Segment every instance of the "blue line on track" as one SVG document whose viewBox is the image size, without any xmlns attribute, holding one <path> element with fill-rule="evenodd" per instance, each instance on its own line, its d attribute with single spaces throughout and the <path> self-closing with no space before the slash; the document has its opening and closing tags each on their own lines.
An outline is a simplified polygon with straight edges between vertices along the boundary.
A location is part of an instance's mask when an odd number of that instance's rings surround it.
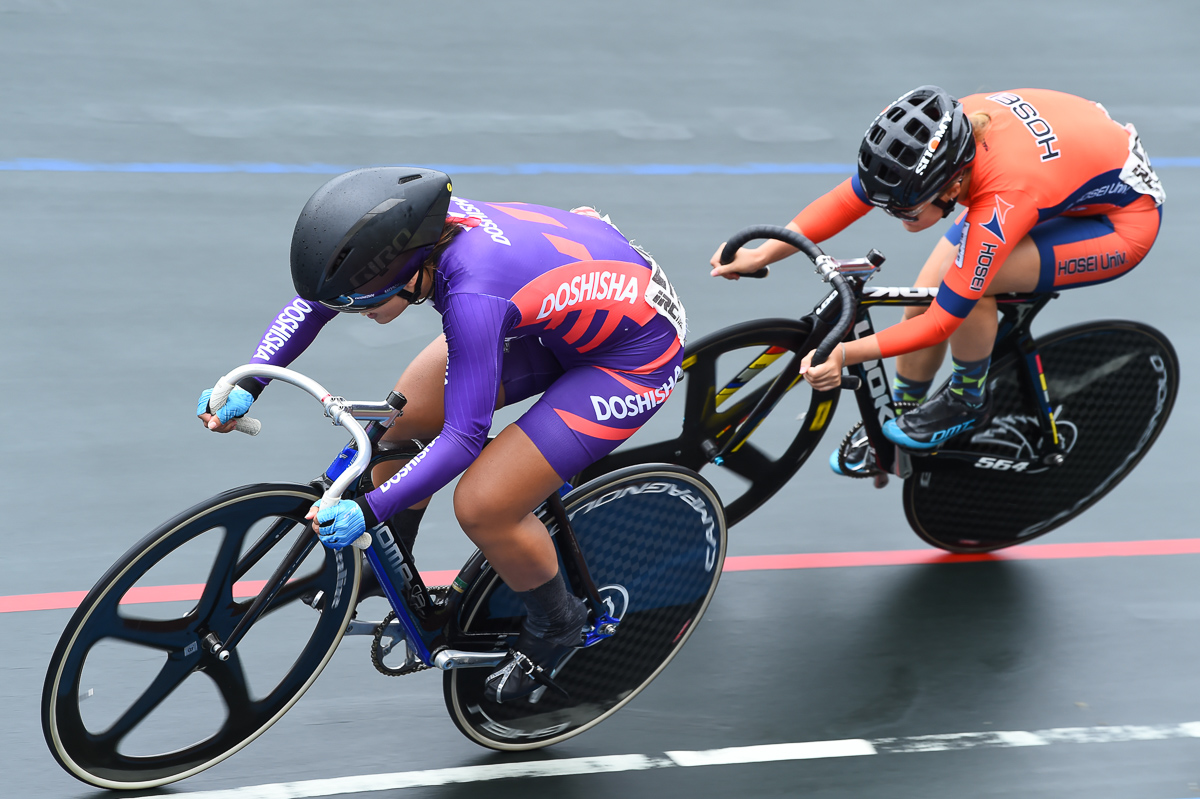
<svg viewBox="0 0 1200 799">
<path fill-rule="evenodd" d="M 791 163 L 750 162 L 739 164 L 680 164 L 658 163 L 624 164 L 548 163 L 487 164 L 479 165 L 450 164 L 425 165 L 455 175 L 630 175 L 645 176 L 851 174 L 853 164 L 799 162 Z M 88 162 L 59 159 L 24 158 L 0 161 L 0 172 L 83 172 L 193 174 L 306 174 L 337 175 L 356 167 L 322 163 L 290 164 L 267 162 L 248 162 L 223 164 L 178 162 Z M 1157 168 L 1200 168 L 1200 158 L 1195 157 L 1155 158 L 1154 163 Z"/>
<path fill-rule="evenodd" d="M 747 163 L 536 163 L 492 164 L 425 164 L 452 175 L 809 175 L 850 174 L 854 164 L 842 163 L 784 163 L 753 162 Z M 0 172 L 93 172 L 187 174 L 337 175 L 355 167 L 344 164 L 251 162 L 239 163 L 138 162 L 111 163 L 63 160 L 59 158 L 14 158 L 10 161 L 0 161 Z M 1154 166 L 1162 168 L 1200 168 L 1200 158 L 1156 158 Z"/>
<path fill-rule="evenodd" d="M 424 164 L 453 175 L 480 174 L 497 175 L 737 175 L 808 174 L 848 174 L 853 168 L 852 164 L 818 163 L 670 164 L 666 163 L 622 164 L 550 163 L 518 163 L 505 165 Z M 85 162 L 56 159 L 15 159 L 0 162 L 0 171 L 158 173 L 218 174 L 224 173 L 277 174 L 340 174 L 356 167 L 323 163 L 303 164 L 286 164 L 266 162 L 217 164 L 177 162 L 131 162 L 115 163 Z"/>
</svg>

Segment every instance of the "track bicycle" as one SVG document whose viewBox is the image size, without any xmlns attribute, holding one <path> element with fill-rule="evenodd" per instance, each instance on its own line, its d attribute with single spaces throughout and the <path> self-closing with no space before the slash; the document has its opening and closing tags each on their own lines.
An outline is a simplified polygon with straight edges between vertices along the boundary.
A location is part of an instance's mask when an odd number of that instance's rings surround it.
<svg viewBox="0 0 1200 799">
<path fill-rule="evenodd" d="M 986 552 L 1025 542 L 1064 524 L 1094 504 L 1130 473 L 1156 440 L 1170 415 L 1179 386 L 1179 362 L 1170 341 L 1158 330 L 1139 322 L 1115 320 L 1090 321 L 1036 337 L 1029 331 L 1034 318 L 1057 294 L 1005 294 L 997 297 L 1001 318 L 988 379 L 994 414 L 986 428 L 959 436 L 926 453 L 902 451 L 882 435 L 882 425 L 897 412 L 882 361 L 854 365 L 841 387 L 853 389 L 862 421 L 842 442 L 837 458 L 865 436 L 872 449 L 873 465 L 864 473 L 882 486 L 890 474 L 904 478 L 903 503 L 910 526 L 926 542 L 951 552 Z M 716 470 L 733 477 L 736 485 L 722 491 L 729 525 L 740 522 L 783 487 L 817 447 L 837 407 L 840 391 L 813 392 L 798 374 L 802 356 L 816 348 L 813 363 L 820 363 L 840 340 L 873 335 L 872 306 L 928 306 L 938 289 L 867 286 L 885 259 L 874 249 L 864 258 L 841 261 L 829 257 L 804 236 L 782 227 L 756 225 L 729 238 L 721 257 L 728 263 L 739 247 L 757 238 L 776 238 L 802 250 L 833 289 L 810 313 L 798 319 L 759 319 L 731 326 L 690 343 L 684 353 L 682 420 L 660 441 L 619 449 L 584 472 L 589 477 L 641 462 L 671 462 L 712 475 Z M 786 397 L 801 413 L 785 435 L 757 432 Z"/>
<path fill-rule="evenodd" d="M 505 752 L 540 748 L 571 738 L 613 714 L 646 687 L 685 645 L 712 598 L 724 563 L 727 530 L 718 496 L 703 478 L 675 464 L 640 465 L 605 475 L 561 496 L 556 491 L 537 511 L 551 532 L 566 582 L 590 607 L 582 644 L 561 661 L 551 678 L 560 691 L 539 689 L 526 699 L 496 705 L 483 697 L 484 678 L 502 661 L 517 636 L 526 609 L 477 550 L 448 587 L 426 587 L 403 540 L 382 523 L 339 552 L 323 548 L 304 517 L 315 501 L 327 504 L 371 490 L 370 465 L 419 457 L 420 443 L 384 449 L 380 439 L 404 408 L 404 398 L 393 392 L 385 402 L 347 402 L 296 371 L 252 364 L 234 370 L 219 381 L 211 407 L 220 407 L 236 381 L 256 375 L 295 385 L 320 400 L 332 422 L 348 429 L 354 437 L 322 475 L 310 484 L 260 483 L 226 491 L 183 512 L 139 541 L 103 575 L 72 616 L 52 656 L 41 697 L 44 738 L 58 763 L 79 780 L 107 789 L 144 789 L 186 778 L 223 761 L 258 737 L 296 703 L 328 663 L 344 635 L 370 635 L 372 663 L 383 674 L 399 676 L 430 668 L 442 670 L 444 702 L 457 729 L 480 745 Z M 380 622 L 358 620 L 359 585 L 365 567 L 373 571 L 393 611 Z M 186 570 L 204 578 L 175 603 L 138 605 L 139 592 L 160 591 Z M 257 420 L 243 418 L 238 429 L 256 433 Z"/>
</svg>

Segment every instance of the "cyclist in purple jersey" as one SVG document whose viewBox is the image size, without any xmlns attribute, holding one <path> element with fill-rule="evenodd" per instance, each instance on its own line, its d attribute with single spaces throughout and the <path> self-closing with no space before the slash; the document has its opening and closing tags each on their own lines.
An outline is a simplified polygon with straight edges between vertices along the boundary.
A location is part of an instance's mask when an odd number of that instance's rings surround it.
<svg viewBox="0 0 1200 799">
<path fill-rule="evenodd" d="M 403 167 L 362 169 L 337 177 L 316 192 L 301 213 L 292 242 L 292 272 L 298 295 L 274 317 L 251 361 L 283 366 L 292 362 L 338 312 L 358 312 L 383 325 L 427 298 L 442 317 L 444 332 L 415 358 L 395 386 L 411 403 L 383 440 L 434 439 L 408 464 L 377 467 L 372 476 L 378 489 L 311 515 L 324 544 L 338 549 L 381 522 L 411 546 L 427 498 L 462 473 L 453 502 L 458 522 L 504 580 L 527 603 L 528 617 L 510 656 L 487 681 L 488 697 L 506 702 L 531 693 L 563 656 L 580 642 L 587 609 L 566 588 L 548 532 L 531 511 L 566 480 L 611 451 L 647 421 L 670 394 L 680 376 L 685 317 L 678 298 L 658 265 L 590 207 L 568 211 L 519 203 L 482 203 L 452 196 L 448 177 L 438 171 Z M 205 392 L 197 413 L 209 429 L 228 433 L 266 383 L 249 379 L 214 414 Z M 484 449 L 495 409 L 540 394 L 533 406 Z"/>
</svg>

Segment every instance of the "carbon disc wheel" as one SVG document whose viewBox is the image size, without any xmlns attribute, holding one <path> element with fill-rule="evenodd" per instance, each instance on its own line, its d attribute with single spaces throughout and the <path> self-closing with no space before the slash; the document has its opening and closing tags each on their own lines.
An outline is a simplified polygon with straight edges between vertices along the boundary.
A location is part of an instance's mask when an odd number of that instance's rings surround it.
<svg viewBox="0 0 1200 799">
<path fill-rule="evenodd" d="M 1035 466 L 1019 472 L 976 467 L 964 461 L 961 468 L 923 469 L 920 458 L 914 458 L 914 472 L 904 483 L 904 505 L 911 527 L 927 542 L 952 552 L 986 552 L 1021 543 L 1049 532 L 1079 515 L 1113 489 L 1137 464 L 1157 439 L 1171 412 L 1179 384 L 1179 364 L 1171 343 L 1156 329 L 1135 322 L 1107 321 L 1083 324 L 1051 333 L 1037 342 L 1058 429 L 1067 450 L 1062 466 Z M 955 438 L 953 448 L 1008 458 L 1026 458 L 1039 451 L 1041 434 L 1020 373 L 1026 367 L 1010 354 L 996 363 L 987 379 L 993 402 L 993 417 L 988 426 L 965 441 Z"/>
<path fill-rule="evenodd" d="M 483 683 L 492 668 L 453 669 L 444 675 L 444 695 L 452 720 L 468 738 L 490 749 L 513 751 L 541 748 L 576 736 L 616 712 L 647 686 L 682 649 L 707 608 L 719 580 L 725 554 L 726 532 L 720 505 L 711 486 L 691 471 L 668 465 L 632 467 L 600 478 L 568 494 L 564 502 L 588 567 L 610 614 L 621 621 L 614 636 L 570 653 L 553 678 L 570 695 L 566 698 L 549 691 L 499 705 L 483 698 Z M 460 610 L 460 625 L 465 633 L 501 634 L 519 629 L 525 606 L 490 568 L 485 568 L 467 591 Z"/>
</svg>

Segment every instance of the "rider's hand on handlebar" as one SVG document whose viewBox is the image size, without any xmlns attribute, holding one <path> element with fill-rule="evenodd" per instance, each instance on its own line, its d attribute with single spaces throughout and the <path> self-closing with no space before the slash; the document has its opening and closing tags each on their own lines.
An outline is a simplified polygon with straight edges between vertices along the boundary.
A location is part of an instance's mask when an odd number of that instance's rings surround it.
<svg viewBox="0 0 1200 799">
<path fill-rule="evenodd" d="M 710 274 L 715 277 L 719 276 L 731 280 L 738 280 L 742 275 L 758 271 L 768 265 L 759 249 L 739 248 L 733 261 L 728 264 L 720 264 L 720 256 L 726 244 L 723 242 L 710 260 L 710 264 L 713 268 Z"/>
<path fill-rule="evenodd" d="M 828 391 L 837 389 L 841 386 L 843 362 L 843 351 L 841 346 L 835 348 L 824 362 L 815 366 L 811 364 L 814 351 L 807 353 L 802 360 L 800 372 L 816 391 Z"/>
<path fill-rule="evenodd" d="M 235 429 L 238 418 L 244 416 L 249 410 L 255 398 L 247 391 L 236 386 L 231 392 L 226 402 L 216 413 L 212 413 L 209 405 L 212 389 L 207 389 L 202 392 L 197 403 L 197 415 L 207 428 L 216 432 L 227 433 Z"/>
<path fill-rule="evenodd" d="M 321 511 L 319 503 L 313 505 L 305 518 L 314 519 L 313 528 L 325 546 L 334 550 L 339 550 L 353 543 L 366 531 L 366 525 L 364 515 L 358 504 L 350 500 L 343 499 Z"/>
</svg>

